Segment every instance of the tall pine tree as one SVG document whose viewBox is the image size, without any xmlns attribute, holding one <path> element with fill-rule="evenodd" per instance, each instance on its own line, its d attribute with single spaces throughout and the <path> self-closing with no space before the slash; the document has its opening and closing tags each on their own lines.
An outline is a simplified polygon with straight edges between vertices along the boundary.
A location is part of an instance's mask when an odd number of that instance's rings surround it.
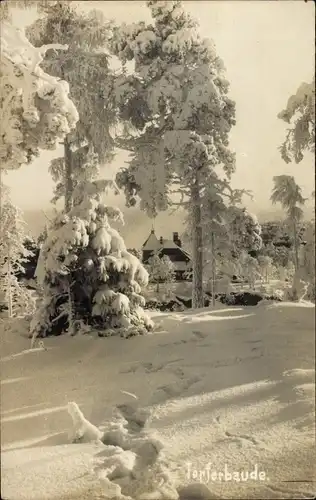
<svg viewBox="0 0 316 500">
<path fill-rule="evenodd" d="M 120 186 L 124 186 L 130 204 L 135 202 L 135 194 L 141 198 L 141 205 L 152 217 L 157 211 L 166 209 L 176 194 L 192 217 L 193 289 L 193 307 L 203 307 L 203 284 L 202 197 L 207 186 L 212 185 L 218 190 L 223 190 L 218 180 L 224 177 L 228 181 L 235 168 L 235 158 L 228 148 L 230 131 L 235 122 L 235 104 L 228 96 L 229 84 L 225 77 L 223 62 L 217 56 L 213 43 L 200 37 L 197 24 L 184 10 L 180 1 L 161 2 L 148 0 L 147 5 L 151 12 L 153 24 L 138 23 L 128 26 L 124 25 L 115 31 L 112 41 L 112 49 L 122 62 L 135 61 L 135 71 L 133 75 L 122 76 L 116 92 L 122 119 L 126 119 L 135 128 L 132 136 L 122 138 L 121 146 L 133 152 L 133 158 L 128 168 L 120 173 L 117 179 Z"/>
<path fill-rule="evenodd" d="M 112 159 L 114 144 L 111 134 L 111 129 L 116 123 L 116 110 L 114 106 L 113 92 L 115 76 L 109 67 L 109 56 L 106 50 L 108 40 L 111 34 L 111 24 L 105 21 L 102 12 L 94 11 L 85 14 L 75 7 L 72 2 L 56 2 L 42 8 L 43 16 L 27 28 L 27 34 L 34 45 L 37 46 L 58 41 L 68 46 L 68 51 L 61 54 L 50 50 L 42 63 L 42 67 L 51 74 L 68 82 L 70 86 L 70 93 L 79 113 L 79 119 L 75 130 L 64 138 L 64 155 L 52 161 L 50 168 L 53 178 L 56 183 L 54 202 L 63 197 L 66 211 L 70 211 L 73 204 L 73 193 L 76 186 L 82 179 L 84 165 L 91 164 L 95 161 L 101 164 Z"/>
</svg>

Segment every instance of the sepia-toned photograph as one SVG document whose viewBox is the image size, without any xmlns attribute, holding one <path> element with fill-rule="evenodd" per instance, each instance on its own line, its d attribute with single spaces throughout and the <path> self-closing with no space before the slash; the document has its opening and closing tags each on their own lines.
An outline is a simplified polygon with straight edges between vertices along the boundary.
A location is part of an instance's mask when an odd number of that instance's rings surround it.
<svg viewBox="0 0 316 500">
<path fill-rule="evenodd" d="M 311 0 L 80 0 L 2 0 L 0 6 L 1 83 L 0 88 L 0 270 L 1 500 L 235 500 L 314 499 L 316 494 L 315 346 L 315 3 Z"/>
</svg>

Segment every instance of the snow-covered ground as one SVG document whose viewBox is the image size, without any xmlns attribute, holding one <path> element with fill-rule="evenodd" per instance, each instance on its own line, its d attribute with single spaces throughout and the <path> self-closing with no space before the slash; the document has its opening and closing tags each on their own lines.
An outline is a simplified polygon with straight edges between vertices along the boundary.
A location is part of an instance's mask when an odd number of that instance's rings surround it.
<svg viewBox="0 0 316 500">
<path fill-rule="evenodd" d="M 169 483 L 179 488 L 192 483 L 201 483 L 200 489 L 207 487 L 208 494 L 178 490 L 180 500 L 216 498 L 311 498 L 316 490 L 314 462 L 315 418 L 315 342 L 314 323 L 315 307 L 310 304 L 260 304 L 256 307 L 224 307 L 179 313 L 153 313 L 157 331 L 150 335 L 126 340 L 119 338 L 99 338 L 93 335 L 71 338 L 66 336 L 45 339 L 45 348 L 30 350 L 30 341 L 23 334 L 24 324 L 17 320 L 10 325 L 1 321 L 1 396 L 2 494 L 3 500 L 71 500 L 111 498 L 130 498 L 134 500 L 160 498 L 172 500 L 175 491 L 151 498 L 148 493 L 156 482 L 155 489 L 161 491 Z M 105 433 L 107 445 L 97 442 L 71 443 L 70 432 L 76 431 L 67 404 L 72 401 L 77 403 L 87 419 Z M 115 483 L 101 477 L 107 471 L 108 477 L 117 476 L 125 497 L 109 496 L 106 491 L 114 491 Z M 155 438 L 164 445 L 160 466 L 151 465 L 151 454 L 156 454 L 158 445 Z M 142 416 L 150 414 L 147 428 L 142 429 Z"/>
</svg>

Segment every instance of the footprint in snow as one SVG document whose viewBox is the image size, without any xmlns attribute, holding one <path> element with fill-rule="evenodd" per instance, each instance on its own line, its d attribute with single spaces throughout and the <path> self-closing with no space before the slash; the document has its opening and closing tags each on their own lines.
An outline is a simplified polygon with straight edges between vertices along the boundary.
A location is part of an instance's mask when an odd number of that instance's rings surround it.
<svg viewBox="0 0 316 500">
<path fill-rule="evenodd" d="M 143 368 L 146 373 L 155 373 L 167 368 L 168 370 L 169 365 L 170 365 L 179 361 L 183 361 L 183 358 L 178 358 L 174 359 L 158 365 L 154 365 L 154 364 L 150 362 L 148 363 L 142 363 L 133 365 L 125 370 L 122 370 L 121 373 L 134 373 L 139 370 Z"/>
<path fill-rule="evenodd" d="M 137 405 L 125 404 L 121 404 L 116 407 L 119 412 L 127 422 L 127 426 L 128 430 L 135 432 L 139 432 L 144 429 L 147 423 L 150 416 L 150 411 L 142 408 L 138 408 Z"/>
<path fill-rule="evenodd" d="M 206 333 L 204 333 L 200 331 L 196 330 L 192 331 L 193 334 L 194 335 L 200 339 L 203 339 L 207 337 L 209 335 Z"/>
<path fill-rule="evenodd" d="M 230 440 L 232 440 L 240 443 L 240 446 L 242 446 L 244 442 L 246 442 L 250 443 L 255 446 L 259 447 L 262 449 L 264 448 L 263 444 L 255 438 L 251 436 L 247 435 L 241 435 L 243 434 L 237 435 L 238 434 L 233 434 L 227 431 L 225 431 L 225 436 Z"/>
<path fill-rule="evenodd" d="M 172 384 L 161 386 L 154 392 L 152 404 L 158 404 L 163 402 L 170 398 L 173 398 L 181 395 L 187 390 L 194 384 L 200 381 L 200 377 L 193 377 L 186 380 L 181 380 Z"/>
</svg>

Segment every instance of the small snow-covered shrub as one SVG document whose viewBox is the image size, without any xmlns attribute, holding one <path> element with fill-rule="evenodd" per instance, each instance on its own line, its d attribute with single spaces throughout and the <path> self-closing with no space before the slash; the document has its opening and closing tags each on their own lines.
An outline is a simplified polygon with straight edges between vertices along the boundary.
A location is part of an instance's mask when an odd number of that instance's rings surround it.
<svg viewBox="0 0 316 500">
<path fill-rule="evenodd" d="M 161 257 L 157 253 L 148 259 L 148 263 L 146 267 L 149 274 L 149 278 L 150 282 L 155 283 L 157 294 L 159 291 L 159 284 L 164 282 L 167 289 L 167 293 L 170 297 L 171 289 L 170 291 L 171 285 L 175 280 L 175 269 L 173 264 L 169 257 L 165 255 Z"/>
<path fill-rule="evenodd" d="M 278 289 L 274 291 L 274 296 L 275 296 L 277 300 L 282 301 L 284 298 L 284 294 L 285 294 L 284 290 Z"/>
<path fill-rule="evenodd" d="M 278 296 L 277 294 L 269 295 L 263 293 L 245 292 L 237 293 L 233 292 L 227 295 L 223 294 L 222 293 L 219 297 L 220 302 L 227 305 L 232 306 L 255 306 L 263 300 L 272 301 L 281 301 L 282 297 Z"/>
<path fill-rule="evenodd" d="M 220 302 L 227 305 L 231 305 L 231 306 L 236 304 L 236 300 L 235 295 L 232 291 L 231 293 L 226 295 L 227 294 L 221 294 L 219 298 Z"/>
</svg>

